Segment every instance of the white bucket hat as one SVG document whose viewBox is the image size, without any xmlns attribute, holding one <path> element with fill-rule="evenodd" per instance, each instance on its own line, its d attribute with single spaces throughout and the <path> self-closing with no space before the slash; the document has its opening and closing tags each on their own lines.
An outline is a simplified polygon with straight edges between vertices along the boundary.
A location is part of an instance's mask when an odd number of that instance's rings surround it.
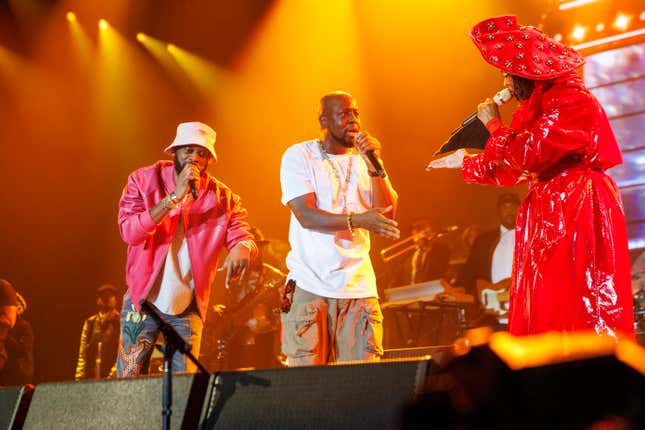
<svg viewBox="0 0 645 430">
<path fill-rule="evenodd" d="M 213 162 L 217 162 L 217 155 L 214 146 L 216 139 L 216 133 L 212 128 L 205 124 L 200 122 L 186 122 L 178 124 L 176 136 L 172 143 L 163 151 L 166 153 L 172 155 L 175 149 L 182 146 L 191 145 L 197 145 L 206 148 L 211 154 L 213 158 Z"/>
</svg>

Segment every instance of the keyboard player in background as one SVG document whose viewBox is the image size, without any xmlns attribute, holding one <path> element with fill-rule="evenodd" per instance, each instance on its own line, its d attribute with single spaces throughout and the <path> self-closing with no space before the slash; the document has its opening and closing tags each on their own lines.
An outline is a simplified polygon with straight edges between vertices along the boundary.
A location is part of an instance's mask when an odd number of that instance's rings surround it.
<svg viewBox="0 0 645 430">
<path fill-rule="evenodd" d="M 418 347 L 450 343 L 458 336 L 460 328 L 459 309 L 453 306 L 454 302 L 463 297 L 462 291 L 455 291 L 446 280 L 450 268 L 451 248 L 444 234 L 435 231 L 427 218 L 420 218 L 412 222 L 410 236 L 381 251 L 381 256 L 389 265 L 389 275 L 388 288 L 385 292 L 383 307 L 386 311 L 386 328 L 384 341 L 388 348 L 397 348 Z"/>
</svg>

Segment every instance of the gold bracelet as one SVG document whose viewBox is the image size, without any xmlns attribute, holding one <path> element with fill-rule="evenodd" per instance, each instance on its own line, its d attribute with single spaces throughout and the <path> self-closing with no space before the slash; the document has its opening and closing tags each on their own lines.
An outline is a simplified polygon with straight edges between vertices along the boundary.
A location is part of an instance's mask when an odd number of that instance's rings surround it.
<svg viewBox="0 0 645 430">
<path fill-rule="evenodd" d="M 350 212 L 347 216 L 347 227 L 353 239 L 354 235 L 354 231 L 353 229 L 354 227 L 352 221 L 352 215 L 354 215 Z"/>
<path fill-rule="evenodd" d="M 166 196 L 162 199 L 162 205 L 163 209 L 168 210 L 169 210 L 173 209 L 177 207 L 177 203 L 175 203 L 170 195 Z"/>
</svg>

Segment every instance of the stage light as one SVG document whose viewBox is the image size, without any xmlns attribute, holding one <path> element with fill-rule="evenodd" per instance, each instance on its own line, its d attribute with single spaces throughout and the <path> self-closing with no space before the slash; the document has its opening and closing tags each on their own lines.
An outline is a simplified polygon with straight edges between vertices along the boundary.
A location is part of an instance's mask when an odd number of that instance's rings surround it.
<svg viewBox="0 0 645 430">
<path fill-rule="evenodd" d="M 578 7 L 579 7 L 593 2 L 597 0 L 575 0 L 571 1 L 564 1 L 559 5 L 559 9 L 562 10 L 572 9 Z"/>
<path fill-rule="evenodd" d="M 559 42 L 561 41 L 563 37 L 561 33 L 556 33 L 553 37 L 555 41 Z"/>
<path fill-rule="evenodd" d="M 645 36 L 645 28 L 641 28 L 633 31 L 621 33 L 599 39 L 581 43 L 573 46 L 572 47 L 577 50 L 581 50 L 601 46 L 608 44 L 626 40 L 640 38 Z"/>
<path fill-rule="evenodd" d="M 625 31 L 628 27 L 630 23 L 631 19 L 631 17 L 622 13 L 619 13 L 616 18 L 614 25 L 615 28 L 621 31 Z"/>
<path fill-rule="evenodd" d="M 166 49 L 175 62 L 196 89 L 203 95 L 207 95 L 212 96 L 213 91 L 215 91 L 222 82 L 225 76 L 224 71 L 214 64 L 203 58 L 195 54 L 173 44 L 169 43 Z"/>
<path fill-rule="evenodd" d="M 641 21 L 645 21 L 645 11 L 644 11 L 642 13 L 641 11 L 640 17 L 639 15 Z"/>
<path fill-rule="evenodd" d="M 182 85 L 190 84 L 186 79 L 186 74 L 177 63 L 173 55 L 169 50 L 167 42 L 155 38 L 155 37 L 141 33 L 137 33 L 137 39 L 143 46 L 165 70 L 168 75 L 179 84 Z"/>
<path fill-rule="evenodd" d="M 108 22 L 104 19 L 100 19 L 98 25 L 101 30 L 106 30 L 110 27 L 109 26 Z"/>
<path fill-rule="evenodd" d="M 74 47 L 74 51 L 77 62 L 77 66 L 84 68 L 89 67 L 91 63 L 93 54 L 93 44 L 90 40 L 84 29 L 73 12 L 69 11 L 66 15 L 68 22 L 70 41 Z"/>
<path fill-rule="evenodd" d="M 586 32 L 586 28 L 580 25 L 576 25 L 573 30 L 571 36 L 574 40 L 578 41 L 582 41 L 584 39 Z"/>
<path fill-rule="evenodd" d="M 597 32 L 602 32 L 605 28 L 605 24 L 601 22 L 602 23 L 598 23 L 595 28 Z"/>
</svg>

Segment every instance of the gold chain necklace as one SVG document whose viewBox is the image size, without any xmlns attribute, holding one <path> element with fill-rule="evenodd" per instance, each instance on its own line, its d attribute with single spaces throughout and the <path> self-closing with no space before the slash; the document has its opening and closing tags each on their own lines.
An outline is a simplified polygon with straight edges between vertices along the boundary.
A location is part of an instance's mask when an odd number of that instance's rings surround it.
<svg viewBox="0 0 645 430">
<path fill-rule="evenodd" d="M 347 214 L 347 193 L 351 177 L 352 166 L 353 162 L 353 157 L 350 156 L 348 164 L 347 173 L 345 178 L 345 182 L 343 186 L 339 170 L 330 158 L 323 146 L 323 143 L 318 139 L 319 148 L 323 159 L 329 163 L 333 170 L 335 178 L 337 182 L 343 198 L 343 214 Z"/>
</svg>

